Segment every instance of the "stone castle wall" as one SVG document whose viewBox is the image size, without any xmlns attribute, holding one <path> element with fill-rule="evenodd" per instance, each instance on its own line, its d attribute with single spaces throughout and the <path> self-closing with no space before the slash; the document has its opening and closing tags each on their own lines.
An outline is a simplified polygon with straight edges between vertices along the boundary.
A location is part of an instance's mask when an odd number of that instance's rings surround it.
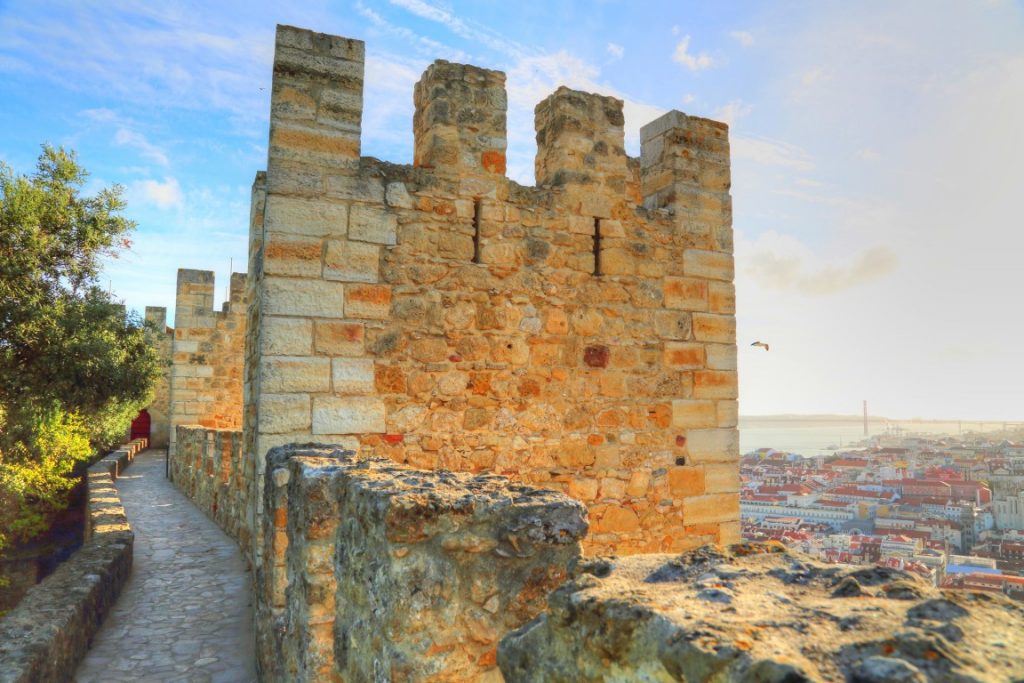
<svg viewBox="0 0 1024 683">
<path fill-rule="evenodd" d="M 214 274 L 209 271 L 179 269 L 177 281 L 175 320 L 170 386 L 169 442 L 173 454 L 177 425 L 195 425 L 217 429 L 240 429 L 242 425 L 243 383 L 243 366 L 246 313 L 246 274 L 232 273 L 229 297 L 219 312 L 214 310 Z"/>
<path fill-rule="evenodd" d="M 536 107 L 538 187 L 523 187 L 505 178 L 506 98 L 503 73 L 440 61 L 428 68 L 415 90 L 415 165 L 401 166 L 359 157 L 364 51 L 363 42 L 279 26 L 274 63 L 268 169 L 253 187 L 245 441 L 253 466 L 252 524 L 262 513 L 266 452 L 277 445 L 316 439 L 418 467 L 501 473 L 523 482 L 561 491 L 588 504 L 591 523 L 587 552 L 676 551 L 705 542 L 730 542 L 739 539 L 736 357 L 728 138 L 726 125 L 673 111 L 643 128 L 640 160 L 625 155 L 621 100 L 561 88 Z"/>
<path fill-rule="evenodd" d="M 166 326 L 166 308 L 146 306 L 145 311 L 145 320 L 152 325 L 151 338 L 162 364 L 160 377 L 155 385 L 153 401 L 146 409 L 151 417 L 149 446 L 155 448 L 167 448 L 170 440 L 170 379 L 173 350 L 174 331 Z"/>
</svg>

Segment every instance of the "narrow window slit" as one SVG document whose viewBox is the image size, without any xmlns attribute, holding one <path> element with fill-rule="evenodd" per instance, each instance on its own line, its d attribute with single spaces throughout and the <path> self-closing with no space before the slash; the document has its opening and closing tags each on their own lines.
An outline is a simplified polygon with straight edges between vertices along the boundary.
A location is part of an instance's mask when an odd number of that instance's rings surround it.
<svg viewBox="0 0 1024 683">
<path fill-rule="evenodd" d="M 481 242 L 480 229 L 481 207 L 481 199 L 474 199 L 474 206 L 473 226 L 474 230 L 473 237 L 473 255 L 472 262 L 477 264 L 481 263 Z"/>
<path fill-rule="evenodd" d="M 594 269 L 593 273 L 596 277 L 602 275 L 601 258 L 601 239 L 602 241 L 600 219 L 595 217 L 594 222 L 593 248 L 594 262 Z"/>
</svg>

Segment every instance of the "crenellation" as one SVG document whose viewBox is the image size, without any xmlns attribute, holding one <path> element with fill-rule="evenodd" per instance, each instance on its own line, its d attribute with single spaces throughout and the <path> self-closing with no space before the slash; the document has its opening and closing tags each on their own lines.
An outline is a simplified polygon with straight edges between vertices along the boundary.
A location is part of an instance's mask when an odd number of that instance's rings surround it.
<svg viewBox="0 0 1024 683">
<path fill-rule="evenodd" d="M 537 146 L 536 177 L 539 186 L 571 186 L 582 192 L 584 186 L 593 186 L 590 205 L 599 210 L 583 210 L 582 213 L 602 218 L 611 217 L 611 206 L 626 199 L 627 180 L 632 180 L 624 148 L 624 120 L 622 99 L 577 91 L 562 86 L 535 108 Z"/>
<path fill-rule="evenodd" d="M 413 122 L 415 145 L 414 165 L 442 174 L 505 177 L 507 138 L 506 130 L 507 104 L 504 73 L 473 66 L 436 60 L 424 73 L 414 90 L 415 112 Z"/>
<path fill-rule="evenodd" d="M 278 25 L 274 57 L 267 181 L 268 192 L 304 195 L 315 195 L 324 190 L 326 178 L 331 175 L 356 173 L 359 164 L 365 48 L 364 42 Z"/>
</svg>

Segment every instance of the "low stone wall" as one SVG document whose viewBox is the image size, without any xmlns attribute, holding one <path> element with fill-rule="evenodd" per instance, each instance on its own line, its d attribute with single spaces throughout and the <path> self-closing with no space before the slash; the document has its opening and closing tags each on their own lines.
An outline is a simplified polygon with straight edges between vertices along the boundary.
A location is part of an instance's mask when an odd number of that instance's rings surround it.
<svg viewBox="0 0 1024 683">
<path fill-rule="evenodd" d="M 134 535 L 130 528 L 114 484 L 116 477 L 146 445 L 145 439 L 138 439 L 111 453 L 88 469 L 88 519 L 85 544 L 41 583 L 29 590 L 17 607 L 0 621 L 0 683 L 33 683 L 70 680 L 104 619 L 112 607 L 131 572 Z"/>
<path fill-rule="evenodd" d="M 574 579 L 549 595 L 547 612 L 501 641 L 497 660 L 507 683 L 545 682 L 552 683 L 622 681 L 754 682 L 849 681 L 861 683 L 923 683 L 927 681 L 1019 682 L 1024 676 L 1024 608 L 1000 595 L 939 591 L 910 574 L 886 568 L 827 565 L 776 544 L 748 544 L 725 549 L 709 546 L 677 556 L 658 554 L 588 561 Z"/>
<path fill-rule="evenodd" d="M 244 554 L 248 557 L 251 534 L 246 518 L 248 491 L 243 464 L 242 433 L 237 431 L 178 425 L 176 429 L 176 449 L 170 456 L 170 477 L 173 483 L 228 534 L 239 542 Z"/>
<path fill-rule="evenodd" d="M 527 622 L 543 609 L 545 596 L 568 577 L 570 565 L 579 559 L 587 526 L 585 506 L 559 493 L 516 484 L 502 476 L 416 470 L 384 458 L 356 459 L 350 451 L 313 445 L 276 447 L 268 453 L 267 504 L 261 519 L 268 545 L 256 573 L 256 619 L 260 670 L 263 681 L 502 681 L 496 666 L 496 645 L 501 636 Z"/>
</svg>

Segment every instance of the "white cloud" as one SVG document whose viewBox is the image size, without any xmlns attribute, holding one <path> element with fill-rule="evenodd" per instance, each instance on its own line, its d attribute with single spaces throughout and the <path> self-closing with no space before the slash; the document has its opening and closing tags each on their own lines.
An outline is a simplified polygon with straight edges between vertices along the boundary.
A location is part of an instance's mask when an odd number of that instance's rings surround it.
<svg viewBox="0 0 1024 683">
<path fill-rule="evenodd" d="M 165 177 L 163 182 L 152 180 L 142 180 L 131 183 L 128 188 L 128 201 L 129 207 L 134 202 L 141 202 L 153 205 L 160 209 L 181 208 L 183 204 L 183 195 L 178 179 L 171 177 Z"/>
<path fill-rule="evenodd" d="M 750 114 L 753 108 L 750 104 L 738 99 L 732 101 L 721 107 L 715 110 L 715 118 L 727 123 L 730 127 L 734 126 L 737 120 Z"/>
<path fill-rule="evenodd" d="M 743 246 L 738 252 L 739 267 L 760 287 L 772 290 L 794 290 L 802 294 L 814 296 L 826 296 L 854 288 L 880 278 L 896 270 L 900 260 L 891 248 L 884 246 L 869 247 L 850 257 L 837 262 L 827 260 L 793 237 L 770 231 L 761 235 L 755 242 Z"/>
<path fill-rule="evenodd" d="M 169 162 L 165 152 L 157 146 L 149 142 L 143 134 L 124 128 L 119 128 L 116 133 L 114 139 L 115 144 L 122 146 L 127 146 L 137 149 L 143 157 L 152 161 L 162 166 L 167 166 Z M 106 115 L 106 110 L 93 110 L 102 112 Z"/>
<path fill-rule="evenodd" d="M 701 52 L 696 55 L 690 54 L 689 49 L 691 39 L 691 35 L 685 35 L 679 42 L 676 47 L 672 57 L 673 61 L 682 65 L 694 72 L 711 67 L 713 63 L 712 57 L 705 52 Z"/>
<path fill-rule="evenodd" d="M 815 68 L 805 71 L 800 75 L 800 81 L 805 86 L 810 86 L 824 84 L 832 79 L 832 73 L 824 67 L 819 66 Z"/>
<path fill-rule="evenodd" d="M 881 154 L 877 150 L 867 147 L 862 149 L 857 152 L 858 159 L 859 158 L 866 161 L 877 161 L 881 159 Z"/>
<path fill-rule="evenodd" d="M 805 171 L 811 170 L 816 166 L 806 152 L 797 146 L 783 142 L 758 137 L 742 136 L 733 136 L 731 143 L 733 158 L 752 161 L 762 165 L 782 167 Z"/>
<path fill-rule="evenodd" d="M 524 46 L 502 36 L 489 28 L 475 23 L 471 24 L 457 17 L 450 11 L 433 5 L 423 0 L 388 0 L 391 4 L 402 8 L 417 16 L 443 25 L 457 35 L 465 39 L 480 43 L 510 58 L 517 58 L 529 52 Z"/>
<path fill-rule="evenodd" d="M 748 47 L 754 44 L 754 37 L 749 31 L 733 31 L 729 33 L 730 37 L 737 41 L 742 47 Z"/>
<path fill-rule="evenodd" d="M 615 61 L 620 60 L 624 56 L 625 48 L 619 44 L 608 42 L 606 49 L 607 53 L 611 56 L 612 60 Z"/>
</svg>

